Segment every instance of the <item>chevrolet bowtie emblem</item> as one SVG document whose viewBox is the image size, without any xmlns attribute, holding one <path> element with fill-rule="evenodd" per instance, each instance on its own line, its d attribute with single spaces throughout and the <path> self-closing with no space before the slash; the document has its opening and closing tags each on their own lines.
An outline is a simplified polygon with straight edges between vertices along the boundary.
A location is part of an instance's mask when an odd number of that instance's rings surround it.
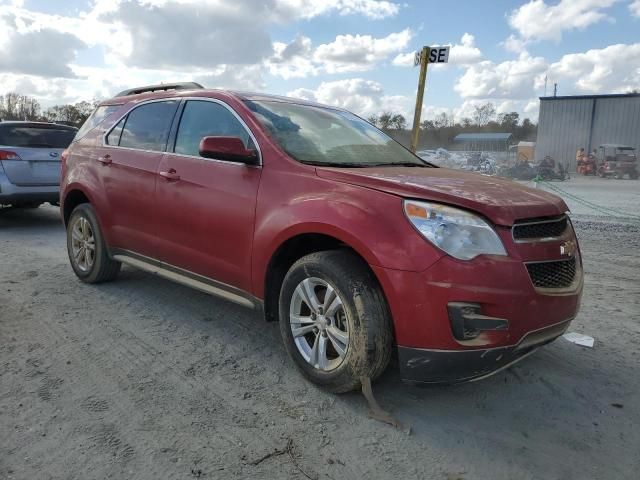
<svg viewBox="0 0 640 480">
<path fill-rule="evenodd" d="M 576 246 L 574 242 L 572 241 L 565 241 L 560 247 L 560 253 L 561 255 L 565 255 L 570 257 L 573 256 L 576 250 Z"/>
</svg>

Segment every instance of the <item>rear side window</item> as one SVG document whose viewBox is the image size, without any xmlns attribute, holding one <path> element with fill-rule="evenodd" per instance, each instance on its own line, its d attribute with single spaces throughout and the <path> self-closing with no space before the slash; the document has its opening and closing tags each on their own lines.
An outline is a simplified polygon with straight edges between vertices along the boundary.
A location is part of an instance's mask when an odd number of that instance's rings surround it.
<svg viewBox="0 0 640 480">
<path fill-rule="evenodd" d="M 106 138 L 106 144 L 109 145 L 118 146 L 120 141 L 121 135 L 126 119 L 126 117 L 119 121 L 117 125 L 110 131 Z"/>
<path fill-rule="evenodd" d="M 106 105 L 97 107 L 91 115 L 87 119 L 79 130 L 75 136 L 74 141 L 81 139 L 85 135 L 92 129 L 98 125 L 108 116 L 120 108 L 120 105 Z"/>
<path fill-rule="evenodd" d="M 180 101 L 172 100 L 170 101 L 155 102 L 142 105 L 131 111 L 127 116 L 120 137 L 119 146 L 144 150 L 161 151 L 165 150 L 166 145 L 169 132 L 173 118 Z"/>
<path fill-rule="evenodd" d="M 193 100 L 186 103 L 179 125 L 174 151 L 179 154 L 199 156 L 199 145 L 202 138 L 206 136 L 225 136 L 240 137 L 247 148 L 254 148 L 249 134 L 246 129 L 234 115 L 224 106 L 214 102 Z"/>
<path fill-rule="evenodd" d="M 53 148 L 62 149 L 67 148 L 73 139 L 76 133 L 76 129 L 68 129 L 52 127 L 32 126 L 4 126 L 0 127 L 0 145 L 19 147 L 42 148 Z"/>
</svg>

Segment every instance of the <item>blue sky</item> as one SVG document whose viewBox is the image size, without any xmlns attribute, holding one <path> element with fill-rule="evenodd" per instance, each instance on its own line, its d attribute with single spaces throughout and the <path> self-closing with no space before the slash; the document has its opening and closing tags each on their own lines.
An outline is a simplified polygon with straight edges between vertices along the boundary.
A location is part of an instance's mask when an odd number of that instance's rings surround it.
<svg viewBox="0 0 640 480">
<path fill-rule="evenodd" d="M 424 45 L 452 45 L 451 65 L 429 69 L 423 116 L 432 117 L 443 112 L 459 118 L 469 115 L 475 105 L 490 101 L 501 111 L 518 111 L 522 116 L 537 117 L 538 97 L 544 93 L 544 77 L 548 78 L 548 93 L 557 81 L 560 95 L 614 93 L 640 89 L 640 0 L 431 1 L 355 0 L 83 0 L 0 0 L 0 27 L 5 33 L 0 40 L 0 86 L 38 97 L 43 105 L 106 97 L 123 88 L 162 81 L 195 80 L 212 87 L 258 90 L 301 97 L 342 106 L 364 115 L 393 110 L 411 116 L 418 70 L 407 64 L 411 53 Z"/>
</svg>

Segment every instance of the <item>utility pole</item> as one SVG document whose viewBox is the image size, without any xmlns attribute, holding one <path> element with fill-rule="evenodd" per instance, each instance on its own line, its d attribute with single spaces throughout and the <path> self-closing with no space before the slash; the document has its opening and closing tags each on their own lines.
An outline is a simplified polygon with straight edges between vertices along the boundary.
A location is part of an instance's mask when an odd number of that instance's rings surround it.
<svg viewBox="0 0 640 480">
<path fill-rule="evenodd" d="M 420 53 L 420 69 L 418 87 L 411 139 L 411 150 L 414 154 L 417 149 L 419 135 L 421 112 L 423 103 L 423 99 L 426 80 L 427 68 L 429 60 L 430 51 L 430 47 L 424 46 Z"/>
<path fill-rule="evenodd" d="M 552 96 L 556 97 L 557 95 L 557 88 L 558 84 L 556 83 L 554 83 L 554 95 Z"/>
</svg>

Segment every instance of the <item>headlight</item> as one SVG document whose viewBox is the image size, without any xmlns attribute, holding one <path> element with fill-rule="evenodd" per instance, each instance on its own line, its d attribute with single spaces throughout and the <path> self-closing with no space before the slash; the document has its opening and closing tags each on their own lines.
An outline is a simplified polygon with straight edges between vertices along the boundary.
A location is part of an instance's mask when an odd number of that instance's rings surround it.
<svg viewBox="0 0 640 480">
<path fill-rule="evenodd" d="M 490 225 L 480 217 L 469 212 L 441 204 L 404 200 L 404 210 L 407 217 L 420 233 L 429 241 L 453 257 L 463 260 L 470 260 L 481 254 L 506 255 L 504 247 L 499 237 Z"/>
</svg>

